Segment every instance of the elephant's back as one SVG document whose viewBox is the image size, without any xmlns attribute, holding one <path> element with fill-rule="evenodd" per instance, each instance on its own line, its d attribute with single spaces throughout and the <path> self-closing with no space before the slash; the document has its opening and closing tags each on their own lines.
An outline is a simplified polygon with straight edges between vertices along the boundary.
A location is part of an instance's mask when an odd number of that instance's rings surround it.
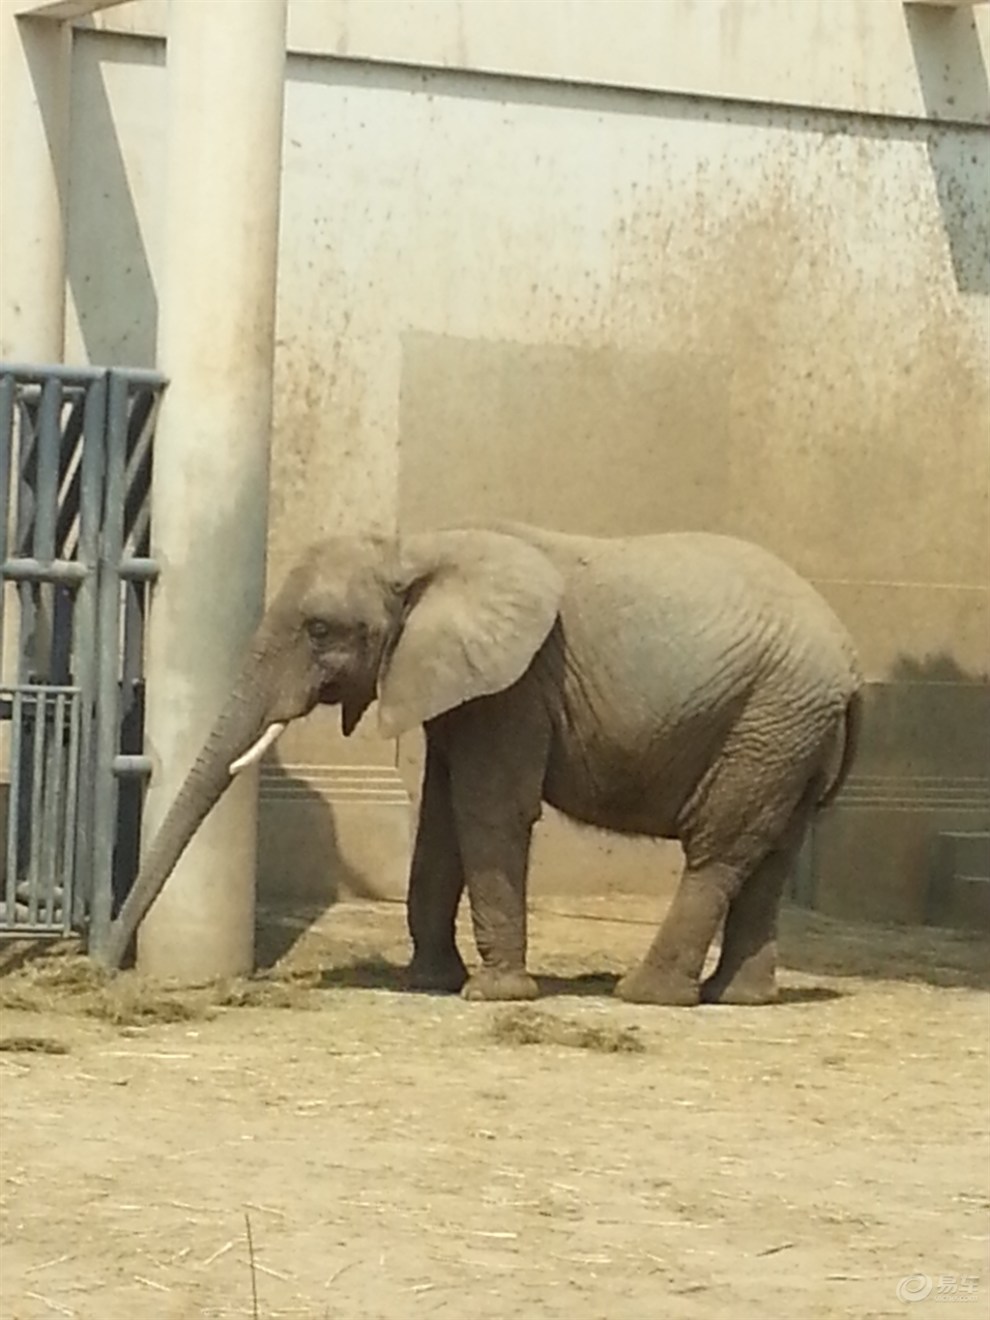
<svg viewBox="0 0 990 1320">
<path fill-rule="evenodd" d="M 793 728 L 796 749 L 804 726 L 822 728 L 839 715 L 859 681 L 851 640 L 824 600 L 790 568 L 760 547 L 733 538 L 703 533 L 672 533 L 621 541 L 568 537 L 541 542 L 566 581 L 560 613 L 566 660 L 564 702 L 548 787 L 553 804 L 591 823 L 636 832 L 673 834 L 684 803 L 739 721 L 755 705 L 787 712 L 779 728 Z"/>
<path fill-rule="evenodd" d="M 727 535 L 705 532 L 672 532 L 627 538 L 599 538 L 550 532 L 519 526 L 517 531 L 543 550 L 562 573 L 566 585 L 561 614 L 565 626 L 576 636 L 598 632 L 607 615 L 611 634 L 637 652 L 643 645 L 655 661 L 676 663 L 683 654 L 694 669 L 718 662 L 726 649 L 749 651 L 750 662 L 757 653 L 788 655 L 795 663 L 801 657 L 824 671 L 857 673 L 855 650 L 847 630 L 818 591 L 781 559 L 754 543 Z"/>
</svg>

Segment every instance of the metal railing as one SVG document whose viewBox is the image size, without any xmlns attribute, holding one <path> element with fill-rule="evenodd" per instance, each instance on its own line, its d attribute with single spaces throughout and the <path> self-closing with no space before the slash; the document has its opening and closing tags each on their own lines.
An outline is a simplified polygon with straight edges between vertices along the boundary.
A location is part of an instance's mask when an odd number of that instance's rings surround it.
<svg viewBox="0 0 990 1320">
<path fill-rule="evenodd" d="M 7 841 L 4 895 L 0 902 L 0 929 L 17 934 L 69 933 L 73 920 L 80 728 L 80 694 L 77 688 L 55 687 L 0 689 L 0 700 L 11 703 L 11 763 L 13 771 L 9 789 Z"/>
<path fill-rule="evenodd" d="M 149 556 L 151 479 L 154 424 L 164 379 L 155 372 L 0 363 L 0 731 L 6 732 L 6 757 L 0 757 L 0 780 L 6 778 L 6 845 L 1 849 L 0 934 L 60 932 L 83 928 L 96 951 L 107 935 L 115 902 L 125 893 L 137 868 L 142 782 L 151 767 L 142 755 L 144 695 L 143 649 L 149 587 L 158 570 Z"/>
</svg>

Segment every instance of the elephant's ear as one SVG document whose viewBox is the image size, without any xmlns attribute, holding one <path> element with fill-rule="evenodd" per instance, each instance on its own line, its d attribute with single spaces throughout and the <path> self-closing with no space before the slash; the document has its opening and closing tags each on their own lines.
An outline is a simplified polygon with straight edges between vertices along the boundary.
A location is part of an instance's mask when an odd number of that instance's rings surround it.
<svg viewBox="0 0 990 1320">
<path fill-rule="evenodd" d="M 397 587 L 405 602 L 405 619 L 397 640 L 378 677 L 379 727 L 383 736 L 393 738 L 465 702 L 507 688 L 521 677 L 554 625 L 563 588 L 563 578 L 542 552 L 515 537 L 477 529 L 410 537 L 402 543 Z"/>
</svg>

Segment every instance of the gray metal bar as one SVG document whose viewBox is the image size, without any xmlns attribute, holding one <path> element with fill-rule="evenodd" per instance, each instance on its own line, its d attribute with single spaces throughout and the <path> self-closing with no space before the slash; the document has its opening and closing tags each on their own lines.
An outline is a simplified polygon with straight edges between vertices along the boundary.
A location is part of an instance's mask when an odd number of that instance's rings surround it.
<svg viewBox="0 0 990 1320">
<path fill-rule="evenodd" d="M 48 739 L 48 721 L 51 707 L 46 690 L 39 692 L 36 704 L 39 714 L 36 723 L 36 730 L 40 725 L 42 746 L 41 763 L 41 783 L 39 793 L 39 837 L 37 874 L 33 892 L 28 898 L 35 903 L 37 920 L 39 909 L 44 906 L 41 901 L 50 884 L 51 865 L 54 840 L 52 836 L 55 823 L 51 815 L 52 802 L 54 741 Z"/>
<path fill-rule="evenodd" d="M 73 921 L 81 922 L 92 886 L 93 862 L 92 800 L 97 674 L 98 559 L 105 457 L 107 382 L 102 374 L 87 390 L 84 412 L 83 448 L 80 477 L 80 494 L 78 560 L 86 574 L 77 591 L 74 612 L 73 674 L 80 691 L 79 740 L 80 775 L 75 829 L 74 904 Z"/>
<path fill-rule="evenodd" d="M 142 679 L 144 621 L 142 609 L 142 597 L 146 589 L 143 584 L 127 581 L 124 587 L 125 602 L 124 607 L 123 650 L 121 673 L 122 686 L 126 705 L 124 719 L 129 714 L 131 705 L 137 698 L 137 691 Z"/>
<path fill-rule="evenodd" d="M 113 773 L 118 777 L 147 777 L 151 775 L 153 768 L 152 760 L 147 756 L 136 754 L 118 754 L 113 761 Z"/>
<path fill-rule="evenodd" d="M 0 376 L 9 375 L 16 377 L 19 382 L 43 385 L 47 380 L 53 378 L 64 384 L 86 385 L 106 377 L 109 369 L 102 367 L 67 366 L 63 364 L 41 365 L 0 360 Z M 139 368 L 113 368 L 113 374 L 122 380 L 134 385 L 153 386 L 163 386 L 167 379 L 157 371 Z"/>
<path fill-rule="evenodd" d="M 12 453 L 14 437 L 13 419 L 14 415 L 15 383 L 12 377 L 4 376 L 0 378 L 0 566 L 6 562 L 8 551 L 8 531 L 10 515 Z M 4 630 L 5 600 L 3 581 L 6 576 L 0 568 L 0 663 L 2 663 Z"/>
<path fill-rule="evenodd" d="M 28 640 L 35 638 L 37 616 L 37 612 L 30 584 L 21 582 L 17 586 L 17 593 L 20 611 L 19 619 L 20 629 L 16 678 L 20 684 L 27 684 L 32 677 L 30 670 Z"/>
<path fill-rule="evenodd" d="M 80 754 L 80 732 L 83 716 L 81 699 L 77 696 L 70 708 L 69 750 L 65 804 L 62 865 L 63 888 L 62 928 L 65 933 L 69 932 L 75 919 L 75 906 L 78 874 L 77 839 L 76 833 Z"/>
<path fill-rule="evenodd" d="M 155 581 L 160 573 L 160 566 L 157 560 L 150 558 L 133 556 L 123 560 L 120 567 L 120 574 L 125 580 L 135 582 L 148 582 Z"/>
<path fill-rule="evenodd" d="M 17 477 L 19 485 L 16 507 L 17 519 L 14 536 L 14 553 L 21 555 L 28 553 L 31 536 L 30 530 L 34 512 L 34 494 L 24 475 L 36 460 L 39 433 L 36 401 L 34 407 L 29 407 L 24 389 L 19 389 L 15 396 L 15 428 L 18 434 L 17 457 Z"/>
<path fill-rule="evenodd" d="M 28 920 L 33 923 L 37 922 L 37 903 L 40 874 L 41 848 L 40 843 L 42 824 L 42 792 L 44 784 L 44 753 L 45 749 L 44 706 L 44 693 L 36 690 L 33 696 L 34 706 L 34 734 L 30 804 L 30 846 L 27 876 L 28 892 Z"/>
<path fill-rule="evenodd" d="M 57 824 L 52 812 L 55 781 L 53 760 L 56 754 L 56 739 L 48 736 L 49 713 L 55 719 L 54 706 L 48 699 L 47 689 L 39 693 L 37 704 L 40 711 L 43 748 L 40 796 L 40 818 L 38 864 L 38 873 L 34 893 L 31 897 L 45 920 L 49 918 L 52 905 L 48 898 L 49 892 L 53 887 L 52 877 L 54 854 L 57 847 L 55 832 Z"/>
<path fill-rule="evenodd" d="M 146 495 L 141 507 L 135 516 L 129 539 L 130 543 L 135 550 L 140 546 L 147 535 L 150 523 L 150 490 Z"/>
<path fill-rule="evenodd" d="M 60 863 L 64 825 L 63 816 L 65 763 L 66 697 L 64 693 L 55 693 L 54 698 L 54 718 L 53 741 L 48 760 L 50 786 L 46 811 L 46 836 L 47 840 L 45 886 L 46 914 L 49 922 L 54 923 L 55 918 L 57 878 L 61 876 L 63 908 L 65 901 L 66 877 Z"/>
<path fill-rule="evenodd" d="M 35 558 L 11 558 L 4 561 L 0 567 L 3 577 L 12 581 L 34 583 L 62 583 L 73 585 L 83 582 L 87 571 L 85 566 L 75 561 L 50 559 L 46 561 Z"/>
<path fill-rule="evenodd" d="M 83 441 L 83 428 L 87 390 L 69 387 L 64 390 L 64 402 L 69 406 L 64 413 L 61 436 L 59 501 L 56 529 L 56 553 L 62 560 L 75 560 L 78 535 L 78 510 L 80 487 L 79 466 Z"/>
<path fill-rule="evenodd" d="M 18 397 L 16 407 L 19 422 L 15 503 L 14 546 L 15 555 L 22 558 L 32 544 L 34 516 L 36 511 L 36 496 L 26 475 L 32 466 L 36 464 L 41 442 L 37 416 L 25 404 L 23 397 Z M 29 583 L 20 582 L 16 592 L 19 609 L 19 643 L 17 660 L 16 681 L 23 684 L 30 679 L 29 648 L 34 638 L 36 614 L 34 594 Z"/>
<path fill-rule="evenodd" d="M 56 583 L 51 586 L 53 601 L 53 641 L 51 653 L 51 667 L 48 677 L 48 682 L 69 681 L 71 672 L 72 615 L 74 588 L 63 583 Z"/>
<path fill-rule="evenodd" d="M 93 873 L 90 897 L 90 921 L 89 944 L 91 951 L 99 954 L 109 933 L 112 907 L 112 872 L 119 786 L 112 770 L 119 746 L 119 659 L 120 583 L 119 566 L 122 555 L 125 490 L 128 384 L 124 376 L 111 372 L 108 379 L 106 474 L 103 504 L 104 518 L 99 572 L 97 633 L 98 639 L 97 696 L 95 731 L 95 779 L 93 803 Z"/>
<path fill-rule="evenodd" d="M 43 563 L 51 561 L 55 556 L 61 439 L 62 383 L 54 378 L 48 378 L 42 387 L 37 417 L 37 441 L 35 453 L 35 495 L 33 549 L 34 557 Z M 33 644 L 35 677 L 45 680 L 55 677 L 51 670 L 54 633 L 54 594 L 49 583 L 41 582 L 34 591 L 35 615 Z"/>
<path fill-rule="evenodd" d="M 61 383 L 56 379 L 47 379 L 43 385 L 39 410 L 36 468 L 36 498 L 33 545 L 35 558 L 43 563 L 54 559 L 58 487 L 60 443 L 61 439 L 60 422 L 62 399 Z"/>
<path fill-rule="evenodd" d="M 63 932 L 59 929 L 39 922 L 32 925 L 25 920 L 17 921 L 16 931 L 12 932 L 8 930 L 4 933 L 13 934 L 20 938 L 27 938 L 38 939 L 42 938 L 57 939 L 63 937 Z"/>
<path fill-rule="evenodd" d="M 161 400 L 161 392 L 142 388 L 132 403 L 130 421 L 132 451 L 129 459 L 126 476 L 127 498 L 125 509 L 125 560 L 149 554 L 151 510 L 151 482 L 153 466 L 153 437 Z"/>
<path fill-rule="evenodd" d="M 7 923 L 13 924 L 16 912 L 16 895 L 20 809 L 20 766 L 21 728 L 23 717 L 23 694 L 15 688 L 12 693 L 11 745 L 11 762 L 12 772 L 9 788 L 8 807 L 5 898 Z"/>
<path fill-rule="evenodd" d="M 13 696 L 19 691 L 29 696 L 33 694 L 37 689 L 36 685 L 1 684 L 0 689 L 0 699 L 6 694 Z M 44 693 L 51 694 L 62 693 L 68 696 L 74 696 L 78 690 L 77 686 L 72 684 L 44 684 Z"/>
</svg>

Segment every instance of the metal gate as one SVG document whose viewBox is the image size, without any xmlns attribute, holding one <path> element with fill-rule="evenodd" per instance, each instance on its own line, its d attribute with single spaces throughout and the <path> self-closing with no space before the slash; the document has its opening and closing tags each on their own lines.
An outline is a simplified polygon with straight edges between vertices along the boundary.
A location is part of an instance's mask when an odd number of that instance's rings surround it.
<svg viewBox="0 0 990 1320">
<path fill-rule="evenodd" d="M 85 369 L 0 363 L 0 839 L 0 934 L 45 935 L 85 929 L 91 950 L 98 952 L 109 929 L 112 913 L 133 879 L 137 867 L 143 778 L 150 768 L 142 754 L 144 710 L 143 643 L 149 588 L 158 571 L 149 556 L 151 479 L 154 425 L 164 380 L 158 373 L 125 369 Z"/>
</svg>

